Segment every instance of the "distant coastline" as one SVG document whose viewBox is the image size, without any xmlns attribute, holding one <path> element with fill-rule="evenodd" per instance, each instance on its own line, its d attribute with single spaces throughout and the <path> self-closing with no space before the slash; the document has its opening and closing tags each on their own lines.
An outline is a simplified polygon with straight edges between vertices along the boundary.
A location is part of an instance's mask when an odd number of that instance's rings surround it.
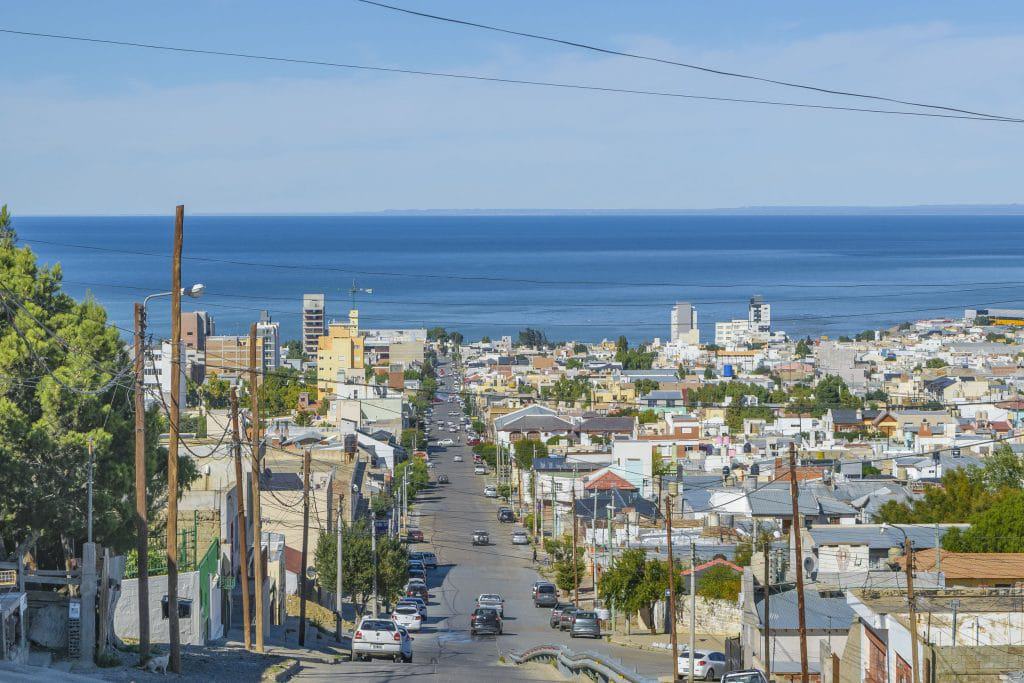
<svg viewBox="0 0 1024 683">
<path fill-rule="evenodd" d="M 191 216 L 261 217 L 290 216 L 299 217 L 316 216 L 522 216 L 915 216 L 1024 216 L 1024 204 L 922 204 L 918 205 L 873 206 L 827 206 L 801 205 L 679 209 L 416 209 L 392 209 L 372 211 L 304 212 L 188 212 Z M 161 216 L 165 213 L 134 213 L 126 214 L 98 213 L 56 214 L 19 211 L 19 216 L 44 218 L 75 217 L 132 217 Z"/>
</svg>

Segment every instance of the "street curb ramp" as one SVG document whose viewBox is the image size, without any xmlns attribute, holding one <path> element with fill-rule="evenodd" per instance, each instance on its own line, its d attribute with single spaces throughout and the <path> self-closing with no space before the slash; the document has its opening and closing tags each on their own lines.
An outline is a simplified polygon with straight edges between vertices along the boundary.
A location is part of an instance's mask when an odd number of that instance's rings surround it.
<svg viewBox="0 0 1024 683">
<path fill-rule="evenodd" d="M 607 683 L 658 683 L 657 679 L 641 675 L 634 671 L 629 671 L 620 663 L 598 653 L 589 651 L 577 653 L 565 646 L 552 644 L 533 647 L 522 652 L 510 651 L 507 657 L 516 665 L 546 661 L 554 664 L 561 674 L 572 677 L 585 676 L 591 680 Z"/>
</svg>

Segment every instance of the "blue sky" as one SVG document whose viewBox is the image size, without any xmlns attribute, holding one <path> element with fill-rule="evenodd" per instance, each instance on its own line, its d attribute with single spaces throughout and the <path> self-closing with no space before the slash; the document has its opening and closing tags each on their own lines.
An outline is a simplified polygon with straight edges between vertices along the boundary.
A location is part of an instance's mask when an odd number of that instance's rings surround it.
<svg viewBox="0 0 1024 683">
<path fill-rule="evenodd" d="M 462 82 L 165 53 L 1 35 L 0 198 L 20 214 L 166 213 L 179 201 L 195 212 L 336 212 L 389 209 L 474 208 L 699 208 L 756 205 L 878 205 L 932 203 L 1000 203 L 1021 201 L 1019 172 L 1024 126 L 804 111 Z M 393 0 L 407 7 L 659 56 L 789 80 L 1024 116 L 1024 4 L 1017 2 L 742 3 L 567 1 L 472 2 Z M 52 2 L 6 2 L 2 28 L 389 66 L 715 95 L 855 105 L 859 102 L 722 78 L 409 17 L 346 0 L 281 2 L 218 0 L 158 4 L 108 0 Z"/>
</svg>

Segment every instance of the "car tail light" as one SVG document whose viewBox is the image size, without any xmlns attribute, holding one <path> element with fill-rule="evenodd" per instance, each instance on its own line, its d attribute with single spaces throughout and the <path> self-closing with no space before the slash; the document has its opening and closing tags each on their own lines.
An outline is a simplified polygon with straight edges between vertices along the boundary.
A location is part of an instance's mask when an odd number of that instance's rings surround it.
<svg viewBox="0 0 1024 683">
<path fill-rule="evenodd" d="M 707 663 L 703 660 L 701 660 L 697 662 L 697 665 L 702 666 L 706 664 Z"/>
<path fill-rule="evenodd" d="M 397 641 L 401 641 L 401 633 L 397 631 L 394 634 L 394 640 Z"/>
<path fill-rule="evenodd" d="M 417 620 L 421 620 L 423 619 L 422 615 L 418 614 L 417 614 L 415 618 Z"/>
<path fill-rule="evenodd" d="M 363 638 L 363 636 L 362 632 L 357 630 L 354 636 L 354 639 L 358 640 Z"/>
</svg>

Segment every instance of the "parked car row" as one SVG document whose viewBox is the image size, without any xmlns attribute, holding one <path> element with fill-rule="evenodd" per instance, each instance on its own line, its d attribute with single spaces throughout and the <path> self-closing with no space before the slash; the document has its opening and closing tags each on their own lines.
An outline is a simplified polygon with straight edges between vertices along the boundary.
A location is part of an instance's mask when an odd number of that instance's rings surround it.
<svg viewBox="0 0 1024 683">
<path fill-rule="evenodd" d="M 555 586 L 546 582 L 537 582 L 534 586 L 533 603 L 538 607 L 553 604 L 549 620 L 550 627 L 563 631 L 568 631 L 571 638 L 582 637 L 601 638 L 600 619 L 595 611 L 581 610 L 570 604 L 562 604 L 558 603 Z"/>
</svg>

